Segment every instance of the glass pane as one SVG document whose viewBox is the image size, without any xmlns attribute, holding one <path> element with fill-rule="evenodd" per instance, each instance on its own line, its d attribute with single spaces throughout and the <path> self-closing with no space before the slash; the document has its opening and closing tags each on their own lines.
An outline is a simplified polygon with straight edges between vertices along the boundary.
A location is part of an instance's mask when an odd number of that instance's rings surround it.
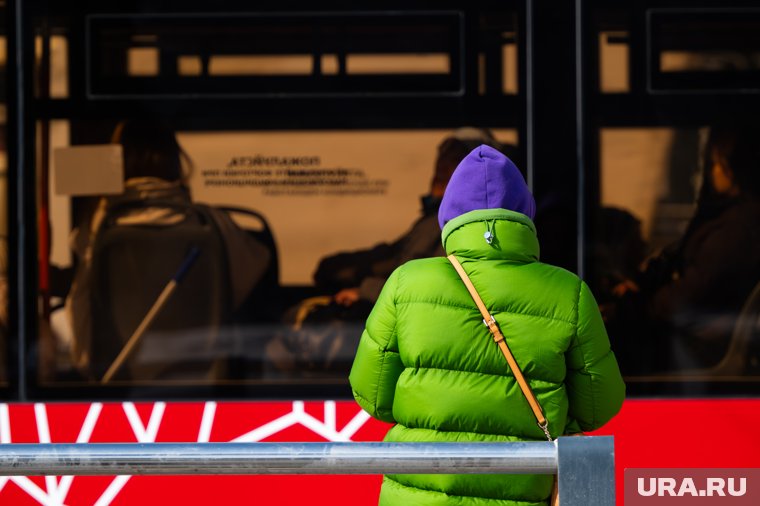
<svg viewBox="0 0 760 506">
<path fill-rule="evenodd" d="M 756 9 L 653 9 L 649 12 L 647 32 L 651 52 L 650 87 L 658 92 L 673 93 L 693 93 L 711 90 L 755 92 L 760 88 L 758 61 L 760 54 L 760 38 L 757 33 L 760 26 L 760 12 Z"/>
<path fill-rule="evenodd" d="M 463 93 L 462 66 L 463 26 L 461 14 L 451 11 L 405 13 L 395 12 L 317 14 L 289 13 L 274 14 L 254 13 L 196 15 L 186 14 L 93 15 L 88 18 L 87 33 L 90 41 L 87 84 L 92 95 L 102 97 L 154 97 L 223 96 L 300 95 L 388 95 L 408 93 L 420 96 Z"/>
<path fill-rule="evenodd" d="M 758 282 L 760 278 L 760 207 L 757 172 L 760 156 L 756 148 L 760 130 L 755 126 L 714 124 L 699 128 L 611 128 L 600 131 L 601 161 L 600 183 L 601 205 L 594 226 L 593 261 L 594 280 L 611 339 L 622 368 L 630 382 L 665 383 L 664 392 L 699 393 L 709 391 L 716 383 L 735 382 L 745 383 L 760 380 L 760 357 L 758 353 Z"/>
<path fill-rule="evenodd" d="M 48 131 L 51 154 L 50 196 L 51 272 L 68 273 L 70 282 L 50 289 L 60 299 L 51 314 L 55 359 L 42 375 L 43 385 L 90 384 L 137 385 L 345 383 L 368 312 L 386 278 L 395 267 L 412 258 L 441 254 L 436 212 L 439 193 L 457 162 L 485 138 L 480 129 L 457 129 L 459 148 L 438 156 L 440 142 L 452 135 L 452 130 L 269 131 L 173 129 L 155 122 L 52 122 Z M 492 131 L 508 150 L 517 141 L 514 130 Z"/>
</svg>

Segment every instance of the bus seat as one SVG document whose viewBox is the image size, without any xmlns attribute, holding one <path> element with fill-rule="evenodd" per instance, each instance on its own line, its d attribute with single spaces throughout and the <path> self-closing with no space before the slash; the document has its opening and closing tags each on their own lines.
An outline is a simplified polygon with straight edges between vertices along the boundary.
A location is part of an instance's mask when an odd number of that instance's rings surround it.
<svg viewBox="0 0 760 506">
<path fill-rule="evenodd" d="M 179 285 L 143 336 L 140 343 L 114 378 L 135 380 L 178 379 L 204 380 L 216 378 L 223 363 L 216 348 L 220 333 L 231 311 L 231 290 L 223 239 L 203 207 L 190 204 L 142 203 L 142 206 L 170 207 L 182 216 L 181 222 L 170 225 L 121 225 L 116 222 L 124 211 L 134 210 L 134 205 L 110 210 L 97 236 L 93 253 L 92 274 L 92 310 L 93 334 L 90 360 L 95 377 L 101 378 L 185 259 L 192 247 L 199 249 L 199 255 Z"/>
<path fill-rule="evenodd" d="M 271 228 L 265 217 L 260 213 L 251 209 L 239 207 L 225 206 L 220 206 L 216 208 L 229 214 L 235 223 L 256 239 L 268 249 L 270 253 L 270 261 L 268 269 L 261 282 L 261 286 L 267 289 L 263 291 L 269 293 L 269 298 L 271 298 L 271 290 L 276 290 L 279 285 L 279 257 L 276 242 Z M 251 220 L 255 222 L 255 226 L 251 226 Z"/>
</svg>

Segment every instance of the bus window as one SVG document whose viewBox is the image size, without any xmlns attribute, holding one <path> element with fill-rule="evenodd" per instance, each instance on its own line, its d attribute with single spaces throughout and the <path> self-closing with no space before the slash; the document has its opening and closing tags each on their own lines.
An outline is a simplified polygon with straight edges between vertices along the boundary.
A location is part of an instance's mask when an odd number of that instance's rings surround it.
<svg viewBox="0 0 760 506">
<path fill-rule="evenodd" d="M 595 231 L 592 255 L 596 295 L 607 319 L 608 331 L 618 352 L 621 368 L 627 373 L 650 371 L 658 366 L 652 364 L 655 352 L 645 345 L 645 339 L 653 332 L 653 328 L 631 327 L 631 319 L 636 320 L 646 309 L 645 304 L 633 304 L 631 300 L 639 290 L 639 279 L 648 259 L 677 244 L 684 233 L 694 210 L 699 181 L 698 162 L 698 131 L 667 128 L 607 128 L 600 132 L 600 207 L 594 219 Z M 658 343 L 650 342 L 653 347 Z"/>
<path fill-rule="evenodd" d="M 753 290 L 760 279 L 755 252 L 760 245 L 754 244 L 760 209 L 753 176 L 743 178 L 744 165 L 759 157 L 746 156 L 731 163 L 734 148 L 740 157 L 757 126 L 743 126 L 739 132 L 717 124 L 701 128 L 683 129 L 652 128 L 646 129 L 606 129 L 601 132 L 601 206 L 596 217 L 596 233 L 593 253 L 598 295 L 608 318 L 608 328 L 614 345 L 620 349 L 621 368 L 628 374 L 697 381 L 757 376 L 757 360 L 752 342 L 753 329 L 745 330 L 742 322 L 756 311 Z M 728 183 L 722 183 L 716 174 L 721 149 L 728 153 L 725 163 L 739 167 Z M 741 357 L 733 358 L 739 345 Z"/>
<path fill-rule="evenodd" d="M 317 379 L 322 382 L 344 384 L 371 301 L 341 306 L 331 298 L 342 288 L 351 288 L 350 281 L 315 282 L 315 274 L 323 259 L 358 257 L 362 268 L 380 264 L 385 252 L 421 218 L 421 198 L 430 192 L 441 142 L 454 134 L 475 143 L 468 135 L 482 135 L 476 128 L 396 130 L 324 131 L 159 130 L 142 122 L 117 123 L 113 129 L 82 121 L 74 125 L 60 124 L 49 144 L 56 147 L 53 161 L 53 194 L 76 174 L 74 190 L 52 196 L 64 212 L 50 213 L 52 270 L 71 272 L 71 286 L 56 288 L 55 293 L 66 294 L 51 315 L 55 364 L 41 364 L 43 386 L 74 382 L 117 385 L 206 384 L 276 384 Z M 130 157 L 147 160 L 143 153 L 132 154 L 130 142 L 122 142 L 124 193 L 92 194 L 96 178 L 107 186 L 109 131 L 112 142 L 119 142 L 115 134 L 136 124 L 150 131 L 151 139 L 139 139 L 138 147 L 149 152 L 158 149 L 155 139 L 164 134 L 177 141 L 175 154 L 182 160 L 181 199 L 170 188 L 134 187 Z M 179 213 L 193 219 L 198 208 L 216 221 L 215 213 L 224 214 L 224 226 L 234 228 L 265 248 L 254 249 L 260 256 L 245 256 L 245 241 L 222 241 L 218 251 L 195 230 L 175 233 Z M 182 234 L 194 237 L 201 251 L 163 307 L 155 308 L 172 276 L 186 259 L 191 243 Z M 516 130 L 492 129 L 493 140 L 508 149 L 517 143 Z M 139 251 L 130 252 L 125 238 L 144 234 Z M 221 266 L 214 271 L 222 280 L 202 276 L 209 260 Z M 196 302 L 227 304 L 218 316 Z M 187 241 L 174 253 L 161 236 Z M 232 303 L 237 284 L 249 291 L 244 298 Z M 134 191 L 152 195 L 128 203 Z M 88 145 L 65 147 L 75 137 Z M 437 225 L 430 242 L 439 244 Z M 267 265 L 266 273 L 258 271 L 257 262 Z M 143 334 L 134 333 L 143 324 L 148 328 Z M 248 278 L 256 278 L 251 286 L 241 284 Z M 145 319 L 154 310 L 158 312 L 154 320 Z M 162 199 L 180 199 L 180 205 Z"/>
<path fill-rule="evenodd" d="M 760 188 L 758 184 L 760 124 L 745 114 L 760 92 L 755 55 L 760 48 L 753 34 L 759 20 L 757 11 L 717 11 L 709 13 L 686 9 L 649 9 L 644 17 L 631 16 L 628 8 L 598 19 L 598 90 L 594 90 L 589 108 L 600 112 L 588 126 L 598 170 L 590 179 L 589 188 L 598 201 L 589 214 L 588 258 L 590 277 L 624 375 L 634 392 L 698 395 L 713 392 L 743 393 L 755 387 L 760 378 L 757 321 L 760 287 Z"/>
<path fill-rule="evenodd" d="M 22 175 L 33 182 L 39 252 L 36 290 L 38 325 L 19 341 L 33 357 L 28 376 L 33 395 L 131 395 L 178 387 L 179 395 L 215 395 L 222 385 L 228 394 L 285 395 L 312 387 L 314 395 L 347 394 L 347 374 L 366 315 L 394 261 L 432 255 L 441 234 L 430 226 L 418 232 L 437 204 L 443 140 L 454 136 L 456 150 L 447 144 L 445 167 L 451 166 L 456 151 L 484 139 L 520 159 L 518 132 L 524 123 L 524 31 L 518 28 L 521 11 L 512 3 L 500 8 L 366 11 L 346 9 L 210 12 L 200 15 L 193 6 L 174 2 L 157 8 L 50 6 L 33 2 L 25 13 L 32 37 L 23 38 L 30 74 L 24 91 L 30 103 L 25 156 L 35 164 Z M 425 237 L 424 245 L 408 254 L 404 237 Z"/>
</svg>

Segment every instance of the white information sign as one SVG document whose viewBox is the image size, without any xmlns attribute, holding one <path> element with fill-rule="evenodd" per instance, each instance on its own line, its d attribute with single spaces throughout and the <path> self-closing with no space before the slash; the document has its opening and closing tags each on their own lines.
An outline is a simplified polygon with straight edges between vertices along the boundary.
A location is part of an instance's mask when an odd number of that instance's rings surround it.
<svg viewBox="0 0 760 506">
<path fill-rule="evenodd" d="M 268 220 L 274 232 L 280 255 L 280 280 L 283 285 L 312 285 L 312 275 L 320 259 L 335 252 L 367 248 L 381 242 L 393 241 L 407 230 L 421 213 L 420 197 L 428 192 L 433 173 L 438 143 L 449 134 L 450 130 L 394 130 L 388 131 L 202 132 L 180 133 L 178 139 L 194 164 L 189 180 L 194 200 L 212 204 L 245 207 L 261 212 Z M 500 135 L 501 140 L 509 141 L 511 136 Z"/>
</svg>

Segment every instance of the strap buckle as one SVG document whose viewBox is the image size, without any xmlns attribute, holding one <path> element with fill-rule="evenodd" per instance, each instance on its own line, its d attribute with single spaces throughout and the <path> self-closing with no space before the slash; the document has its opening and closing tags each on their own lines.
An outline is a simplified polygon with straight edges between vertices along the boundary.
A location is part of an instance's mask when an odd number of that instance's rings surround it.
<svg viewBox="0 0 760 506">
<path fill-rule="evenodd" d="M 482 319 L 483 323 L 487 326 L 492 335 L 495 342 L 498 343 L 504 341 L 504 337 L 501 332 L 499 328 L 497 323 L 494 318 L 493 315 L 489 315 L 491 320 Z"/>
</svg>

